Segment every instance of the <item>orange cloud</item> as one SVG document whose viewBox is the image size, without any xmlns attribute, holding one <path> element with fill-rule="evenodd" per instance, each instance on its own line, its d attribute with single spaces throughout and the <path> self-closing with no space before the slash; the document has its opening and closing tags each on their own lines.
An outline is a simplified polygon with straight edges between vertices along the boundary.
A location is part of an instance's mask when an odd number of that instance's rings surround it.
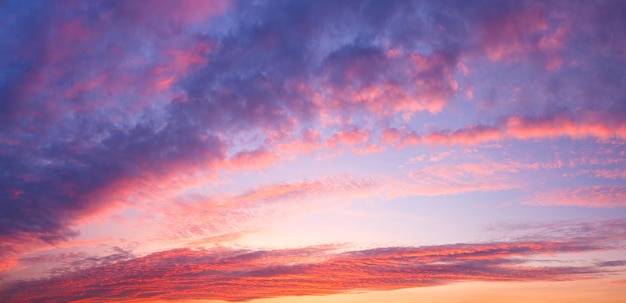
<svg viewBox="0 0 626 303">
<path fill-rule="evenodd" d="M 254 251 L 223 249 L 203 250 L 175 249 L 109 265 L 80 270 L 48 279 L 20 282 L 4 290 L 0 295 L 12 301 L 70 301 L 80 299 L 84 302 L 109 301 L 142 302 L 146 301 L 195 299 L 237 301 L 253 299 L 300 295 L 318 295 L 342 293 L 352 290 L 385 290 L 439 285 L 462 281 L 546 281 L 582 279 L 601 276 L 608 273 L 607 269 L 593 264 L 586 266 L 548 266 L 528 265 L 533 256 L 546 254 L 599 251 L 613 247 L 587 240 L 520 242 L 509 242 L 474 244 L 460 244 L 419 247 L 391 247 L 343 252 L 338 252 L 334 246 L 327 246 L 265 251 Z"/>
</svg>

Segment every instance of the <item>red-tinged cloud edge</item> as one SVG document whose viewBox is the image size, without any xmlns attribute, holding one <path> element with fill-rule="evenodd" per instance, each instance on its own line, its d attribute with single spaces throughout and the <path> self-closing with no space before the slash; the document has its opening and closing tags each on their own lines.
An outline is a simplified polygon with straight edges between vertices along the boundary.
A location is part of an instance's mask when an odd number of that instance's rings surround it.
<svg viewBox="0 0 626 303">
<path fill-rule="evenodd" d="M 616 244 L 607 244 L 600 238 L 579 238 L 575 240 L 503 242 L 415 247 L 388 247 L 354 251 L 338 252 L 331 246 L 262 251 L 233 250 L 224 248 L 204 250 L 174 249 L 108 265 L 81 270 L 45 279 L 18 282 L 1 291 L 0 295 L 11 302 L 65 302 L 77 300 L 84 302 L 136 302 L 160 300 L 213 299 L 232 301 L 300 295 L 320 295 L 341 293 L 353 290 L 387 290 L 438 285 L 464 281 L 551 281 L 583 279 L 603 276 L 615 271 L 609 268 L 621 265 L 620 261 L 610 261 L 582 266 L 540 266 L 528 264 L 536 255 L 591 252 L 617 248 Z"/>
</svg>

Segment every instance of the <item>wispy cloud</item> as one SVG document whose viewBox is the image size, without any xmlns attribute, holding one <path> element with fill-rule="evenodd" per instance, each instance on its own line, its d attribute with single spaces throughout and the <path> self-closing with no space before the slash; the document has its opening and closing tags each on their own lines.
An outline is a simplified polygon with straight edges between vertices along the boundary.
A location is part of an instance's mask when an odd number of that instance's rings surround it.
<svg viewBox="0 0 626 303">
<path fill-rule="evenodd" d="M 346 203 L 355 199 L 371 197 L 378 194 L 380 185 L 379 181 L 369 178 L 364 178 L 345 176 L 335 176 L 318 179 L 287 183 L 266 184 L 237 193 L 219 193 L 212 196 L 197 195 L 183 196 L 179 197 L 175 203 L 165 205 L 159 208 L 166 218 L 165 222 L 153 222 L 154 226 L 163 226 L 168 227 L 164 234 L 172 234 L 172 238 L 193 240 L 199 237 L 203 238 L 212 235 L 229 234 L 266 227 L 268 222 L 291 213 L 309 212 L 327 207 L 337 207 L 342 203 Z"/>
<path fill-rule="evenodd" d="M 556 190 L 538 194 L 526 201 L 525 204 L 534 205 L 557 206 L 571 206 L 594 207 L 609 208 L 626 207 L 626 186 L 597 185 L 595 186 L 584 186 L 570 189 Z"/>
<path fill-rule="evenodd" d="M 594 251 L 615 248 L 601 244 L 590 241 L 566 241 L 512 242 L 473 244 L 461 244 L 421 247 L 390 247 L 356 251 L 336 252 L 330 247 L 310 247 L 298 249 L 265 251 L 248 251 L 223 249 L 211 250 L 199 250 L 179 249 L 156 253 L 143 257 L 106 266 L 96 267 L 46 279 L 18 283 L 3 291 L 3 297 L 19 301 L 43 301 L 56 302 L 76 300 L 96 301 L 100 300 L 123 301 L 198 299 L 213 299 L 233 301 L 296 295 L 315 295 L 341 293 L 352 290 L 380 290 L 430 286 L 465 281 L 548 281 L 582 279 L 601 276 L 607 272 L 605 264 L 582 266 L 535 266 L 527 264 L 536 255 Z"/>
</svg>

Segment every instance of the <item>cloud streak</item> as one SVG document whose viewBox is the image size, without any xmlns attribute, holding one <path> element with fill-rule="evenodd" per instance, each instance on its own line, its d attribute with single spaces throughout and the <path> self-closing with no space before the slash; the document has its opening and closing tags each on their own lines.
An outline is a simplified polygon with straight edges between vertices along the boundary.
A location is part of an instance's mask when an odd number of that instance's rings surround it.
<svg viewBox="0 0 626 303">
<path fill-rule="evenodd" d="M 594 186 L 585 186 L 571 189 L 557 190 L 551 192 L 541 193 L 524 203 L 531 205 L 558 206 L 573 206 L 590 207 L 611 208 L 626 207 L 626 187 L 617 185 L 613 186 L 607 185 L 596 185 Z"/>
<path fill-rule="evenodd" d="M 564 137 L 574 139 L 596 138 L 603 139 L 626 139 L 626 123 L 622 122 L 619 116 L 609 113 L 583 112 L 576 115 L 582 118 L 574 118 L 573 115 L 561 114 L 539 117 L 533 117 L 513 116 L 504 118 L 501 123 L 492 126 L 479 124 L 471 125 L 452 131 L 441 130 L 428 133 L 422 136 L 412 131 L 393 129 L 389 129 L 383 132 L 380 138 L 381 142 L 395 144 L 402 147 L 408 144 L 415 145 L 422 143 L 433 145 L 453 145 L 470 146 L 488 142 L 496 142 L 511 139 L 523 140 L 540 139 L 550 139 Z"/>
<path fill-rule="evenodd" d="M 390 247 L 356 251 L 337 252 L 331 247 L 310 247 L 298 249 L 265 251 L 246 251 L 222 249 L 210 250 L 179 249 L 156 253 L 140 258 L 53 277 L 49 279 L 17 283 L 2 292 L 3 297 L 18 301 L 41 302 L 61 302 L 81 299 L 87 302 L 102 300 L 121 301 L 204 299 L 214 299 L 232 301 L 300 295 L 317 295 L 341 293 L 353 290 L 382 290 L 439 285 L 463 281 L 550 281 L 582 279 L 601 276 L 607 272 L 604 264 L 584 266 L 536 266 L 527 264 L 536 255 L 595 251 L 614 248 L 596 243 L 591 238 L 586 241 L 566 241 L 509 242 L 474 244 L 461 244 L 421 247 Z"/>
</svg>

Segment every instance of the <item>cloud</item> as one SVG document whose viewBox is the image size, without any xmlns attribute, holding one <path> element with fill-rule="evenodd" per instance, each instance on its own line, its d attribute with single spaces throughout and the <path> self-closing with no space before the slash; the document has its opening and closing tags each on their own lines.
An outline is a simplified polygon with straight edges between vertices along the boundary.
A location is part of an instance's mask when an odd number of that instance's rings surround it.
<svg viewBox="0 0 626 303">
<path fill-rule="evenodd" d="M 575 206 L 588 207 L 611 208 L 626 207 L 626 187 L 617 185 L 596 185 L 594 186 L 584 186 L 576 188 L 560 190 L 555 190 L 551 192 L 537 194 L 524 204 L 532 205 L 555 206 Z"/>
<path fill-rule="evenodd" d="M 413 170 L 409 173 L 410 182 L 395 181 L 395 186 L 392 186 L 392 192 L 403 195 L 444 195 L 455 194 L 478 191 L 496 191 L 522 187 L 523 186 L 518 179 L 514 178 L 515 174 L 523 170 L 536 169 L 535 165 L 522 163 L 514 161 L 503 162 L 489 161 L 477 162 L 471 162 L 456 164 L 436 164 Z M 429 162 L 437 162 L 448 156 L 449 152 L 431 156 Z"/>
<path fill-rule="evenodd" d="M 622 266 L 626 266 L 626 260 L 614 260 L 610 261 L 606 261 L 600 262 L 599 261 L 598 266 L 607 267 L 613 267 Z"/>
<path fill-rule="evenodd" d="M 403 147 L 424 143 L 472 145 L 505 139 L 597 138 L 626 139 L 623 102 L 624 90 L 621 78 L 624 62 L 622 3 L 581 4 L 545 4 L 469 2 L 424 3 L 416 2 L 287 1 L 231 2 L 189 0 L 152 3 L 120 1 L 92 1 L 79 6 L 36 1 L 3 3 L 0 57 L 0 240 L 14 251 L 25 241 L 35 245 L 48 245 L 76 237 L 76 224 L 100 213 L 121 208 L 153 192 L 167 192 L 170 180 L 193 183 L 202 181 L 191 176 L 216 173 L 222 170 L 272 167 L 288 151 L 310 153 L 324 146 L 365 146 L 354 153 L 374 152 L 388 145 Z M 421 134 L 403 125 L 418 115 L 436 116 L 455 103 L 467 79 L 484 59 L 494 64 L 541 63 L 541 72 L 529 66 L 529 77 L 539 76 L 545 86 L 534 90 L 539 96 L 527 106 L 541 105 L 536 115 L 499 112 L 500 121 L 479 123 L 449 132 L 449 125 L 434 125 L 435 131 Z M 485 88 L 474 84 L 474 99 L 483 98 Z M 555 12 L 580 12 L 580 25 L 566 14 Z M 544 66 L 553 66 L 556 75 L 544 74 Z M 377 129 L 384 129 L 379 142 L 374 142 Z M 503 77 L 487 74 L 481 82 Z M 569 110 L 564 114 L 553 114 L 563 107 Z M 571 32 L 561 30 L 572 23 Z M 594 75 L 592 80 L 580 75 Z"/>
<path fill-rule="evenodd" d="M 549 30 L 549 26 L 545 12 L 537 9 L 525 9 L 523 4 L 516 5 L 513 4 L 509 5 L 500 5 L 506 7 L 504 14 L 498 14 L 488 15 L 492 18 L 484 18 L 484 22 L 481 27 L 480 37 L 484 51 L 489 59 L 494 61 L 507 60 L 514 60 L 524 56 L 528 53 L 538 51 L 538 47 L 542 40 L 538 36 L 544 35 Z"/>
<path fill-rule="evenodd" d="M 157 207 L 158 213 L 162 213 L 166 218 L 165 222 L 148 220 L 144 225 L 154 225 L 156 229 L 167 227 L 165 233 L 169 238 L 179 240 L 183 239 L 194 241 L 199 237 L 204 238 L 215 235 L 226 234 L 237 234 L 247 230 L 255 230 L 266 226 L 270 222 L 293 212 L 308 212 L 323 208 L 329 205 L 333 207 L 355 199 L 377 195 L 380 187 L 379 181 L 372 178 L 368 178 L 345 176 L 333 176 L 318 179 L 268 184 L 255 187 L 241 192 L 233 193 L 222 192 L 210 196 L 200 195 L 182 195 L 172 200 L 175 202 L 160 206 L 149 206 L 153 209 Z"/>
<path fill-rule="evenodd" d="M 622 122 L 618 117 L 610 114 L 606 114 L 600 115 L 596 113 L 590 112 L 584 114 L 583 118 L 577 119 L 564 115 L 556 115 L 538 118 L 533 118 L 511 117 L 507 119 L 506 126 L 506 134 L 514 138 L 522 139 L 564 137 L 576 138 L 595 137 L 605 139 L 616 137 L 624 139 L 626 136 L 626 123 Z"/>
<path fill-rule="evenodd" d="M 252 151 L 243 151 L 238 153 L 230 159 L 230 164 L 236 168 L 241 169 L 246 169 L 261 168 L 268 167 L 275 163 L 279 161 L 279 156 L 275 153 L 271 151 L 259 150 Z"/>
<path fill-rule="evenodd" d="M 626 179 L 626 170 L 622 169 L 598 169 L 593 171 L 593 175 L 596 177 L 599 177 L 611 179 Z"/>
<path fill-rule="evenodd" d="M 281 250 L 254 251 L 223 249 L 205 250 L 178 249 L 151 254 L 144 257 L 118 262 L 114 264 L 84 269 L 46 279 L 20 282 L 2 291 L 2 297 L 16 301 L 38 301 L 59 302 L 79 299 L 117 301 L 209 299 L 233 301 L 299 295 L 317 295 L 341 293 L 353 290 L 384 290 L 438 285 L 464 281 L 546 281 L 583 279 L 601 276 L 606 273 L 606 263 L 584 266 L 545 266 L 528 264 L 536 255 L 595 251 L 613 248 L 596 243 L 591 241 L 568 240 L 562 241 L 504 242 L 473 244 L 458 244 L 418 247 L 388 247 L 354 251 L 338 252 L 333 246 L 311 247 Z"/>
<path fill-rule="evenodd" d="M 71 251 L 56 253 L 37 253 L 27 256 L 21 257 L 19 263 L 22 268 L 33 268 L 37 270 L 47 269 L 46 273 L 52 276 L 73 272 L 78 270 L 104 266 L 116 263 L 122 261 L 137 258 L 129 251 L 115 246 L 110 249 L 113 253 L 111 254 L 107 252 L 102 255 L 90 255 L 83 251 Z"/>
<path fill-rule="evenodd" d="M 87 217 L 118 207 L 121 201 L 132 201 L 131 195 L 148 188 L 156 192 L 162 181 L 171 180 L 180 173 L 204 168 L 224 159 L 223 145 L 218 138 L 200 129 L 192 122 L 174 121 L 172 111 L 152 110 L 171 102 L 166 98 L 175 98 L 171 92 L 165 93 L 180 78 L 207 62 L 205 58 L 212 48 L 212 42 L 178 34 L 190 22 L 207 22 L 211 16 L 222 13 L 228 6 L 218 1 L 207 3 L 192 1 L 181 3 L 162 1 L 152 6 L 149 14 L 142 5 L 119 2 L 104 3 L 95 1 L 80 6 L 52 5 L 45 2 L 22 3 L 12 2 L 6 4 L 15 17 L 7 19 L 7 30 L 1 36 L 27 36 L 32 38 L 4 40 L 0 67 L 12 67 L 1 76 L 12 80 L 0 88 L 2 103 L 0 130 L 4 139 L 0 143 L 0 166 L 3 173 L 0 177 L 0 239 L 13 249 L 3 249 L 0 258 L 14 258 L 7 255 L 23 248 L 57 244 L 78 235 L 72 226 Z"/>
<path fill-rule="evenodd" d="M 603 139 L 626 139 L 626 124 L 620 120 L 619 115 L 606 112 L 580 111 L 575 114 L 564 113 L 547 115 L 538 117 L 530 116 L 511 116 L 502 118 L 499 123 L 492 125 L 473 124 L 453 131 L 445 130 L 432 131 L 421 136 L 414 131 L 392 128 L 384 130 L 379 141 L 389 144 L 394 144 L 399 147 L 420 143 L 432 145 L 454 145 L 471 146 L 488 142 L 495 142 L 513 139 L 521 140 L 542 139 L 549 139 L 563 137 L 574 139 L 596 138 Z"/>
<path fill-rule="evenodd" d="M 293 140 L 284 143 L 280 143 L 276 145 L 276 149 L 283 153 L 287 153 L 291 154 L 296 153 L 302 153 L 309 154 L 313 152 L 322 148 L 321 135 L 319 131 L 309 129 L 305 129 L 301 131 L 299 136 Z"/>
<path fill-rule="evenodd" d="M 521 223 L 503 222 L 493 223 L 488 226 L 487 230 L 491 232 L 496 232 L 500 233 L 506 237 L 521 241 L 541 240 L 544 241 L 558 239 L 570 239 L 578 241 L 586 241 L 589 239 L 596 243 L 603 243 L 603 245 L 611 245 L 626 240 L 626 220 L 619 218 L 611 219 L 592 221 L 567 221 L 545 222 L 527 222 Z"/>
<path fill-rule="evenodd" d="M 413 131 L 409 131 L 404 128 L 386 128 L 381 134 L 380 139 L 380 143 L 388 145 L 392 145 L 398 148 L 402 148 L 407 146 L 416 145 L 420 142 L 420 137 L 417 133 Z"/>
<path fill-rule="evenodd" d="M 370 138 L 369 131 L 361 129 L 352 129 L 350 130 L 343 130 L 338 132 L 329 138 L 326 143 L 329 149 L 334 149 L 341 145 L 346 145 L 353 148 L 357 146 L 368 142 Z"/>
<path fill-rule="evenodd" d="M 430 144 L 445 144 L 470 145 L 475 145 L 479 143 L 493 141 L 500 141 L 502 137 L 502 133 L 495 128 L 481 125 L 471 125 L 464 129 L 457 130 L 453 132 L 437 132 L 431 133 L 423 137 L 423 142 Z"/>
</svg>

